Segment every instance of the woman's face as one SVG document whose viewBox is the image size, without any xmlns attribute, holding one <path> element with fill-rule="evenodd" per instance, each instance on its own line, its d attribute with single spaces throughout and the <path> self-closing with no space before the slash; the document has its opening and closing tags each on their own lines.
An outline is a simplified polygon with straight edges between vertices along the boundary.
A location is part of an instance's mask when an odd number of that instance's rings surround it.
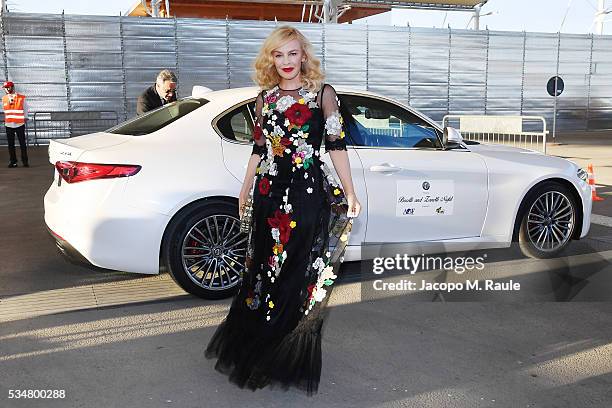
<svg viewBox="0 0 612 408">
<path fill-rule="evenodd" d="M 272 51 L 272 55 L 275 67 L 280 77 L 286 80 L 291 80 L 297 77 L 301 71 L 301 63 L 306 60 L 302 50 L 301 43 L 296 39 L 286 43 Z"/>
</svg>

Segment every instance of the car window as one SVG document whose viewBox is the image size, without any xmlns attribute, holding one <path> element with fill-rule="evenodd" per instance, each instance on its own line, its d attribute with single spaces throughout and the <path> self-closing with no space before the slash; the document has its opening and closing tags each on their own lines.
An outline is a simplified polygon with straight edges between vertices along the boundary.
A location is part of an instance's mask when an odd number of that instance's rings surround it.
<svg viewBox="0 0 612 408">
<path fill-rule="evenodd" d="M 186 98 L 165 105 L 155 110 L 146 113 L 133 119 L 118 125 L 106 131 L 107 133 L 111 133 L 136 136 L 148 134 L 156 131 L 197 109 L 209 102 L 201 98 Z"/>
<path fill-rule="evenodd" d="M 438 131 L 432 125 L 400 106 L 375 98 L 352 95 L 341 95 L 341 106 L 343 106 L 343 116 L 346 120 L 346 127 L 350 137 L 348 142 L 356 146 L 387 147 L 418 148 L 440 148 L 441 144 L 438 137 Z"/>
<path fill-rule="evenodd" d="M 222 134 L 228 139 L 243 142 L 252 142 L 253 121 L 252 116 L 254 101 L 247 104 L 242 105 L 228 112 L 217 121 L 217 127 Z"/>
</svg>

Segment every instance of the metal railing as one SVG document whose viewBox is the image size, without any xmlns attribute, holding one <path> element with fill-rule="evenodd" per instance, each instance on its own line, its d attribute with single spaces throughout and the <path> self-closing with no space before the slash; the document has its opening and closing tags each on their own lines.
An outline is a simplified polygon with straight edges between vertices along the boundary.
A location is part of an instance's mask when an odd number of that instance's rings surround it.
<svg viewBox="0 0 612 408">
<path fill-rule="evenodd" d="M 114 111 L 55 111 L 53 112 L 38 112 L 34 113 L 32 122 L 29 126 L 34 128 L 34 144 L 38 145 L 42 142 L 47 142 L 54 139 L 62 139 L 102 131 L 114 126 L 118 123 L 118 114 Z"/>
<path fill-rule="evenodd" d="M 443 117 L 442 123 L 443 127 L 449 126 L 457 129 L 465 140 L 476 141 L 482 143 L 488 143 L 508 145 L 533 150 L 540 151 L 546 154 L 546 139 L 548 132 L 545 119 L 540 116 L 514 116 L 492 115 L 447 115 Z"/>
</svg>

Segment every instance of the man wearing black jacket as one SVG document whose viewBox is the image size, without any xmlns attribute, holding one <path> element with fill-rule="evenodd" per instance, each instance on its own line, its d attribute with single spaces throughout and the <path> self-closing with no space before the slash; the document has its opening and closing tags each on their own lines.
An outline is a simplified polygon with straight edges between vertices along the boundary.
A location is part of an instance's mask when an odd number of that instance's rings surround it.
<svg viewBox="0 0 612 408">
<path fill-rule="evenodd" d="M 144 91 L 139 97 L 137 103 L 137 114 L 141 115 L 149 111 L 157 108 L 171 102 L 176 101 L 177 97 L 176 93 L 177 79 L 175 74 L 169 70 L 162 70 L 158 75 L 155 83 Z"/>
</svg>

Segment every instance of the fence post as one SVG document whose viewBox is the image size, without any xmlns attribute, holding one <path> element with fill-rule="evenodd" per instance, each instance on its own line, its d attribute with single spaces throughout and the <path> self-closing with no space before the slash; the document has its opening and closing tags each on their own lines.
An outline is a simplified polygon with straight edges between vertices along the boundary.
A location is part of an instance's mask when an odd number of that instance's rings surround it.
<svg viewBox="0 0 612 408">
<path fill-rule="evenodd" d="M 123 112 L 123 120 L 126 121 L 128 113 L 127 94 L 126 76 L 125 63 L 125 46 L 124 41 L 123 20 L 124 16 L 119 16 L 120 45 L 121 51 L 121 62 L 122 84 Z"/>
<path fill-rule="evenodd" d="M 8 73 L 8 66 L 6 46 L 6 39 L 5 34 L 6 36 L 6 30 L 5 23 L 6 13 L 2 12 L 0 15 L 0 25 L 2 45 L 2 50 L 3 64 L 4 74 L 5 80 L 9 80 Z"/>
<path fill-rule="evenodd" d="M 408 105 L 410 105 L 411 101 L 411 47 L 412 33 L 411 26 L 407 22 L 408 26 Z"/>
<path fill-rule="evenodd" d="M 487 114 L 488 100 L 488 83 L 489 65 L 489 61 L 490 39 L 490 32 L 487 25 L 486 32 L 487 32 L 486 41 L 486 51 L 485 74 L 485 84 L 484 107 L 484 112 L 485 116 Z"/>
<path fill-rule="evenodd" d="M 366 19 L 366 91 L 369 91 L 369 26 Z"/>
<path fill-rule="evenodd" d="M 322 24 L 321 23 L 322 29 L 322 66 L 324 73 L 326 69 L 326 57 L 325 59 L 326 53 L 326 23 L 324 20 Z"/>
<path fill-rule="evenodd" d="M 450 114 L 450 100 L 451 66 L 451 60 L 452 56 L 451 52 L 452 48 L 452 40 L 451 35 L 452 37 L 451 28 L 449 24 L 448 29 L 448 63 L 447 86 L 447 114 Z"/>
<path fill-rule="evenodd" d="M 226 16 L 226 68 L 227 80 L 226 82 L 227 88 L 231 88 L 230 69 L 230 37 L 229 20 L 227 14 Z"/>
<path fill-rule="evenodd" d="M 180 78 L 179 69 L 179 46 L 177 34 L 177 19 L 175 14 L 174 19 L 174 36 L 175 58 L 175 71 L 177 78 Z M 180 85 L 181 81 L 178 81 L 176 85 L 176 95 L 180 95 Z"/>
<path fill-rule="evenodd" d="M 589 130 L 590 114 L 591 90 L 591 83 L 593 72 L 593 58 L 594 40 L 594 36 L 591 32 L 590 38 L 591 37 L 590 49 L 589 66 L 588 80 L 587 97 L 587 106 L 585 122 L 585 130 Z"/>
<path fill-rule="evenodd" d="M 557 98 L 558 100 L 557 91 L 557 85 L 558 81 L 555 80 L 554 98 L 553 117 L 553 141 L 555 141 L 556 133 L 557 110 Z M 557 50 L 556 73 L 556 77 L 558 77 L 559 73 L 560 50 L 561 39 L 561 35 L 559 30 L 558 35 Z"/>
<path fill-rule="evenodd" d="M 67 51 L 66 31 L 65 24 L 65 15 L 63 10 L 62 13 L 62 28 L 63 50 L 64 54 L 65 76 L 66 93 L 67 103 L 67 109 L 69 112 L 72 111 L 71 102 L 70 75 L 69 70 L 70 61 L 69 63 L 69 57 Z M 71 121 L 69 123 L 69 134 L 71 138 L 73 131 Z"/>
<path fill-rule="evenodd" d="M 522 61 L 521 84 L 521 92 L 520 109 L 520 113 L 521 117 L 523 115 L 524 103 L 524 94 L 525 82 L 526 60 L 526 41 L 527 37 L 526 32 L 527 31 L 523 30 L 523 46 Z"/>
</svg>

